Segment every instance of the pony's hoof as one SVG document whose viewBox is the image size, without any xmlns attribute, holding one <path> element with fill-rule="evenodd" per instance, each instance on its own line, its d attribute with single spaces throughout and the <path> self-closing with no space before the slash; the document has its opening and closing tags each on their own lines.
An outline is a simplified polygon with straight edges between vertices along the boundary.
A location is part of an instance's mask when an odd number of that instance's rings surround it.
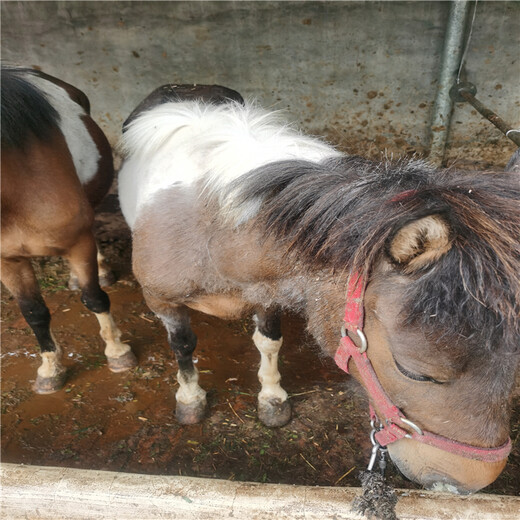
<svg viewBox="0 0 520 520">
<path fill-rule="evenodd" d="M 100 275 L 99 278 L 99 283 L 101 287 L 108 287 L 112 285 L 116 282 L 117 279 L 113 271 L 109 270 Z"/>
<path fill-rule="evenodd" d="M 137 361 L 136 357 L 130 349 L 128 352 L 119 357 L 115 358 L 107 357 L 108 366 L 111 371 L 115 373 L 123 372 L 131 369 L 137 366 Z"/>
<path fill-rule="evenodd" d="M 178 401 L 177 400 L 177 404 L 175 413 L 177 421 L 181 424 L 185 425 L 196 424 L 202 421 L 205 415 L 206 407 L 206 402 L 204 398 L 204 400 L 189 404 L 185 404 Z"/>
<path fill-rule="evenodd" d="M 56 392 L 64 386 L 66 378 L 66 371 L 64 370 L 58 374 L 52 377 L 42 377 L 38 375 L 32 387 L 34 392 L 40 394 L 51 394 Z"/>
<path fill-rule="evenodd" d="M 277 398 L 271 398 L 273 399 L 259 401 L 258 406 L 258 418 L 265 426 L 272 427 L 278 427 L 283 426 L 288 423 L 291 417 L 291 407 L 288 400 L 282 401 Z"/>
</svg>

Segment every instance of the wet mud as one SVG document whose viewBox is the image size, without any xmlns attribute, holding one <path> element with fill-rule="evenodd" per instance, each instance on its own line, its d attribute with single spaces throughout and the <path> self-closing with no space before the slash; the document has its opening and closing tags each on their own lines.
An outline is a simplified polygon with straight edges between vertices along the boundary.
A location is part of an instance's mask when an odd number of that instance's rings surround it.
<svg viewBox="0 0 520 520">
<path fill-rule="evenodd" d="M 157 474 L 185 475 L 246 481 L 289 483 L 306 485 L 359 486 L 358 474 L 367 464 L 370 452 L 367 400 L 360 386 L 337 368 L 332 360 L 323 357 L 311 338 L 305 334 L 305 324 L 299 316 L 286 315 L 283 324 L 284 343 L 280 358 L 282 384 L 289 394 L 293 410 L 292 420 L 285 427 L 269 429 L 256 419 L 257 370 L 259 357 L 251 338 L 253 327 L 250 320 L 229 322 L 192 312 L 193 328 L 199 339 L 196 354 L 201 386 L 208 392 L 208 415 L 199 425 L 180 426 L 174 418 L 177 366 L 167 344 L 165 329 L 144 304 L 141 291 L 130 271 L 130 236 L 118 210 L 115 195 L 110 195 L 97 214 L 97 234 L 103 251 L 118 276 L 118 282 L 108 289 L 115 319 L 139 359 L 138 367 L 126 373 L 114 374 L 106 366 L 97 320 L 80 302 L 78 293 L 67 290 L 68 269 L 60 259 L 34 260 L 44 297 L 51 312 L 53 331 L 63 350 L 63 362 L 67 369 L 67 381 L 63 389 L 53 395 L 35 395 L 30 388 L 40 362 L 36 340 L 7 291 L 2 291 L 1 410 L 1 458 L 5 462 Z M 485 492 L 520 495 L 520 400 L 517 391 L 511 433 L 514 445 L 508 466 L 496 482 L 487 488 Z M 389 483 L 397 487 L 416 488 L 389 463 L 388 473 Z"/>
</svg>

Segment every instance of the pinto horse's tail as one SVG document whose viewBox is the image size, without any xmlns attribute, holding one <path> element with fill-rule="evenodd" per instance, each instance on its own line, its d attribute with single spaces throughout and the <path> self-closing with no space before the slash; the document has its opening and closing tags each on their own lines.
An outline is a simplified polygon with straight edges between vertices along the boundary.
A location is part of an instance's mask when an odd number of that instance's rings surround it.
<svg viewBox="0 0 520 520">
<path fill-rule="evenodd" d="M 46 97 L 36 86 L 26 79 L 33 71 L 26 69 L 2 66 L 1 71 L 1 142 L 3 147 L 23 149 L 31 135 L 35 136 L 43 141 L 49 133 L 59 125 L 60 119 L 59 114 Z"/>
<path fill-rule="evenodd" d="M 164 103 L 180 101 L 200 100 L 206 103 L 219 105 L 231 101 L 244 105 L 244 99 L 239 93 L 229 88 L 217 85 L 210 85 L 184 84 L 180 85 L 174 84 L 167 84 L 156 89 L 141 102 L 132 112 L 123 124 L 123 133 L 130 123 L 134 120 L 142 113 Z"/>
</svg>

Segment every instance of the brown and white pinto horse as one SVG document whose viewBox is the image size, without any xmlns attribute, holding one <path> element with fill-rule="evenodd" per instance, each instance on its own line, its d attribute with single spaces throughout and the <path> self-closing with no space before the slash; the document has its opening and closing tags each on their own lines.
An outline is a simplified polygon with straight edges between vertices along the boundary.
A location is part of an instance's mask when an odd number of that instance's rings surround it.
<svg viewBox="0 0 520 520">
<path fill-rule="evenodd" d="M 42 298 L 30 261 L 30 257 L 58 255 L 67 259 L 71 265 L 72 283 L 80 287 L 82 303 L 98 317 L 110 369 L 117 372 L 135 366 L 135 358 L 129 346 L 120 342 L 120 333 L 109 311 L 109 297 L 99 286 L 97 249 L 93 233 L 93 206 L 100 202 L 113 181 L 112 151 L 106 137 L 89 115 L 89 101 L 83 92 L 62 81 L 37 71 L 21 68 L 1 67 L 1 169 L 1 257 L 2 281 L 16 299 L 23 315 L 35 334 L 41 349 L 42 364 L 38 369 L 34 389 L 37 393 L 52 393 L 63 386 L 66 373 L 60 362 L 60 350 L 50 330 L 50 314 Z M 100 256 L 101 276 L 106 279 L 110 274 L 104 267 Z"/>
<path fill-rule="evenodd" d="M 197 338 L 190 327 L 188 307 L 229 320 L 254 312 L 256 325 L 253 340 L 260 353 L 258 413 L 265 425 L 282 425 L 290 419 L 290 408 L 276 365 L 281 344 L 280 309 L 293 309 L 306 315 L 309 331 L 325 351 L 364 385 L 381 425 L 375 436 L 404 474 L 429 488 L 471 493 L 491 483 L 503 469 L 511 446 L 508 436 L 512 388 L 519 360 L 520 230 L 520 178 L 514 174 L 436 170 L 421 161 L 379 162 L 345 156 L 323 141 L 304 136 L 254 105 L 241 103 L 239 94 L 222 88 L 169 86 L 153 93 L 132 116 L 123 134 L 122 149 L 126 156 L 119 178 L 120 205 L 133 233 L 133 268 L 150 308 L 162 319 L 179 365 L 176 418 L 184 424 L 201 421 L 207 402 L 192 360 Z"/>
</svg>

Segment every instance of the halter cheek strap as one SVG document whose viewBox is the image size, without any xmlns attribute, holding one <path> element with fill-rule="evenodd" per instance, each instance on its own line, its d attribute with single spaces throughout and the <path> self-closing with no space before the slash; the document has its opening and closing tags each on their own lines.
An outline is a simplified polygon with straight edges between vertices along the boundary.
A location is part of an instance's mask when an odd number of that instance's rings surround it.
<svg viewBox="0 0 520 520">
<path fill-rule="evenodd" d="M 336 364 L 348 374 L 350 359 L 354 362 L 371 401 L 376 406 L 379 414 L 383 417 L 379 417 L 382 427 L 375 435 L 376 440 L 382 448 L 405 437 L 463 457 L 486 462 L 496 462 L 506 459 L 511 450 L 512 443 L 510 438 L 501 446 L 494 448 L 484 448 L 466 444 L 423 430 L 407 418 L 391 400 L 381 385 L 366 352 L 368 346 L 366 338 L 362 330 L 364 317 L 363 300 L 365 285 L 361 275 L 353 274 L 350 279 L 347 290 L 347 300 L 341 341 L 335 355 Z M 347 330 L 358 335 L 362 346 L 357 346 L 348 335 Z M 370 409 L 372 419 L 376 419 L 376 414 L 371 404 Z"/>
</svg>

